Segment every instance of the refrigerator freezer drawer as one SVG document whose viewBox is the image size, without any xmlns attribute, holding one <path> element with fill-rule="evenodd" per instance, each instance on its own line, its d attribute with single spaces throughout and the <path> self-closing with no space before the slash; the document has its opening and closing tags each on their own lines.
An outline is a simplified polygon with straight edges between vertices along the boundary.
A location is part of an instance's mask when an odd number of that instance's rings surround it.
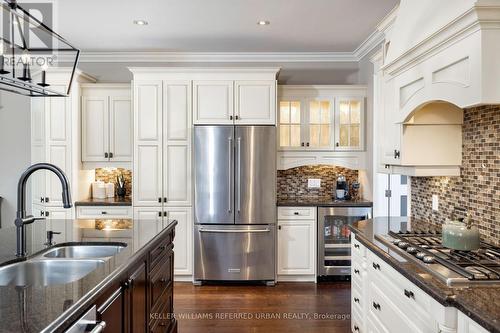
<svg viewBox="0 0 500 333">
<path fill-rule="evenodd" d="M 195 225 L 194 235 L 195 255 L 194 280 L 233 281 L 275 280 L 275 225 Z"/>
</svg>

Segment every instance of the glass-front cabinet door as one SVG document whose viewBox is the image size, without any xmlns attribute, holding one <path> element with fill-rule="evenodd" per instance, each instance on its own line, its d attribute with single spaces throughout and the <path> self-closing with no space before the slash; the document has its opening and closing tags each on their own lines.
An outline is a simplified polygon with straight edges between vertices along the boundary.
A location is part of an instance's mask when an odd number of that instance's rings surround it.
<svg viewBox="0 0 500 333">
<path fill-rule="evenodd" d="M 329 100 L 311 100 L 308 104 L 308 116 L 309 114 L 308 125 L 309 138 L 306 144 L 307 147 L 318 148 L 328 148 L 332 146 L 332 138 L 331 140 L 333 129 L 332 102 Z"/>
<path fill-rule="evenodd" d="M 363 100 L 358 98 L 354 98 L 350 99 L 346 98 L 337 98 L 336 114 L 335 139 L 335 150 L 364 150 L 364 123 Z"/>
<path fill-rule="evenodd" d="M 302 146 L 304 141 L 302 139 L 303 132 L 301 129 L 303 116 L 302 103 L 298 100 L 293 101 L 280 101 L 279 108 L 279 148 L 298 148 Z"/>
</svg>

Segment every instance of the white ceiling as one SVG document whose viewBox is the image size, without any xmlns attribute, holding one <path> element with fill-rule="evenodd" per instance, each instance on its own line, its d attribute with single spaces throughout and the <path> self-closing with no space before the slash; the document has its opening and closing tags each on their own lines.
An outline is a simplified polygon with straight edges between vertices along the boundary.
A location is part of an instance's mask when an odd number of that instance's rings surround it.
<svg viewBox="0 0 500 333">
<path fill-rule="evenodd" d="M 376 24 L 400 1 L 396 0 L 83 0 L 56 0 L 57 12 L 56 30 L 60 34 L 77 47 L 85 51 L 164 51 L 187 52 L 352 52 L 374 31 Z M 149 22 L 148 26 L 138 26 L 131 23 L 139 18 Z M 272 23 L 268 26 L 259 26 L 255 23 L 260 20 L 267 20 Z"/>
</svg>

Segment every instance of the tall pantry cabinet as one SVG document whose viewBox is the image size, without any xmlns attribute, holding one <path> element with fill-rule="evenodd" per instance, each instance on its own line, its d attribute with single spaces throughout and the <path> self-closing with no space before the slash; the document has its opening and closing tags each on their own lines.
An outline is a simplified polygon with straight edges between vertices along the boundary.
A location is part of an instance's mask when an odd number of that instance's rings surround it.
<svg viewBox="0 0 500 333">
<path fill-rule="evenodd" d="M 53 164 L 61 168 L 68 177 L 73 201 L 79 199 L 80 147 L 80 120 L 79 109 L 81 84 L 95 82 L 94 78 L 76 70 L 70 96 L 64 97 L 31 98 L 31 164 L 44 162 Z M 54 240 L 59 243 L 72 240 L 72 236 L 65 231 L 73 229 L 65 226 L 64 222 L 56 220 L 73 218 L 74 209 L 66 209 L 62 208 L 61 185 L 59 179 L 51 172 L 40 170 L 31 175 L 31 210 L 33 215 L 37 217 L 43 216 L 52 223 L 48 224 L 52 231 L 62 232 L 54 236 Z M 47 73 L 51 78 L 52 84 L 51 88 L 65 92 L 71 73 L 71 68 L 57 68 Z M 39 230 L 44 236 L 46 230 Z"/>
</svg>

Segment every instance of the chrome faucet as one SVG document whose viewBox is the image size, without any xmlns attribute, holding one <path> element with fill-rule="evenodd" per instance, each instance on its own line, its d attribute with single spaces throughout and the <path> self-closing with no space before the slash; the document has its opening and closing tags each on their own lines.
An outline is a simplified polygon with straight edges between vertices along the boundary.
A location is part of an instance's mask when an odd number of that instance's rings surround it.
<svg viewBox="0 0 500 333">
<path fill-rule="evenodd" d="M 63 171 L 58 167 L 52 164 L 46 163 L 39 163 L 31 166 L 22 174 L 18 182 L 17 197 L 17 210 L 15 222 L 17 242 L 16 257 L 24 257 L 27 255 L 26 248 L 26 236 L 25 225 L 30 224 L 38 220 L 42 220 L 45 218 L 36 218 L 32 216 L 26 216 L 26 183 L 31 174 L 38 170 L 49 170 L 56 174 L 60 181 L 62 186 L 62 199 L 64 208 L 70 208 L 72 207 L 69 183 L 67 178 Z"/>
</svg>

